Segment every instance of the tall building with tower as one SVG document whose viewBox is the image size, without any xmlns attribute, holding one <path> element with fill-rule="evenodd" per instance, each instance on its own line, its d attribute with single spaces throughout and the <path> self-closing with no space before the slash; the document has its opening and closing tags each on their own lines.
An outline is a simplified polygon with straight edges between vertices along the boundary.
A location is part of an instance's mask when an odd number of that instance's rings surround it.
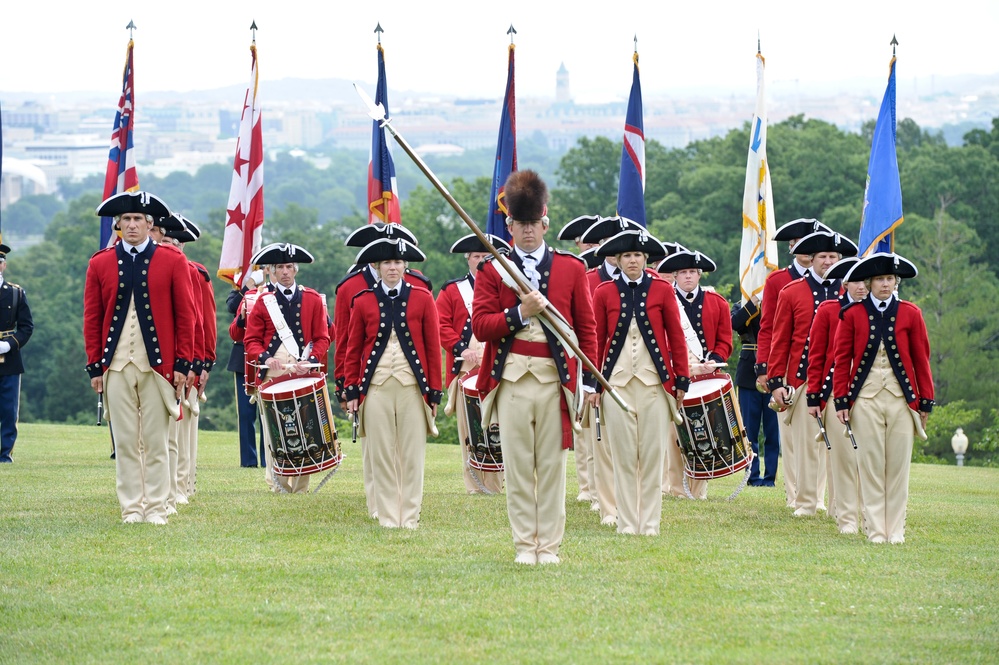
<svg viewBox="0 0 999 665">
<path fill-rule="evenodd" d="M 562 62 L 556 76 L 556 103 L 562 104 L 571 102 L 569 78 L 569 72 Z"/>
</svg>

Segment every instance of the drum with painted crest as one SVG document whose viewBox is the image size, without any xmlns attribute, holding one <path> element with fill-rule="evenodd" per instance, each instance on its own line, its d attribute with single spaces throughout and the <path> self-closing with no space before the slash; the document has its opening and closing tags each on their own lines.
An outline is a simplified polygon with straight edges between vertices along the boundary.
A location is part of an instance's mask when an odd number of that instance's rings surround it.
<svg viewBox="0 0 999 665">
<path fill-rule="evenodd" d="M 310 374 L 303 376 L 287 375 L 262 383 L 258 389 L 258 406 L 261 410 L 270 448 L 269 457 L 274 475 L 285 476 L 299 476 L 312 474 L 337 467 L 343 458 L 336 432 L 325 375 Z"/>
<path fill-rule="evenodd" d="M 681 409 L 683 423 L 677 426 L 679 444 L 683 453 L 685 476 L 695 479 L 709 479 L 720 478 L 747 469 L 753 457 L 752 449 L 742 422 L 731 377 L 720 372 L 692 378 L 689 389 L 684 397 Z"/>
<path fill-rule="evenodd" d="M 463 400 L 463 406 L 462 413 L 466 419 L 468 438 L 465 443 L 469 452 L 467 463 L 471 468 L 488 472 L 502 472 L 504 469 L 498 424 L 491 424 L 487 430 L 483 432 L 479 394 L 477 388 L 477 375 L 471 375 L 461 381 Z"/>
</svg>

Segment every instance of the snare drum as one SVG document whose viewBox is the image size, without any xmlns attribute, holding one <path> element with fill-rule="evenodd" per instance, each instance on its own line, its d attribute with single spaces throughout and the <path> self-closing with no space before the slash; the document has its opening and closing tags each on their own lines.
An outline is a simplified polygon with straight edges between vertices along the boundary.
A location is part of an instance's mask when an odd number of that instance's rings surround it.
<svg viewBox="0 0 999 665">
<path fill-rule="evenodd" d="M 488 472 L 500 472 L 504 470 L 498 423 L 490 425 L 487 431 L 483 433 L 480 404 L 477 387 L 477 375 L 472 375 L 461 381 L 464 406 L 463 412 L 468 426 L 468 438 L 465 442 L 469 451 L 468 465 L 475 469 Z"/>
<path fill-rule="evenodd" d="M 336 433 L 325 376 L 308 375 L 304 376 L 285 376 L 263 383 L 259 388 L 259 406 L 263 411 L 263 419 L 268 435 L 272 468 L 275 475 L 284 476 L 299 476 L 312 474 L 337 467 L 343 458 Z"/>
<path fill-rule="evenodd" d="M 752 449 L 741 420 L 732 380 L 727 374 L 716 373 L 693 379 L 682 403 L 683 424 L 677 427 L 679 443 L 683 453 L 686 477 L 696 479 L 707 479 L 720 478 L 747 468 L 753 457 Z"/>
</svg>

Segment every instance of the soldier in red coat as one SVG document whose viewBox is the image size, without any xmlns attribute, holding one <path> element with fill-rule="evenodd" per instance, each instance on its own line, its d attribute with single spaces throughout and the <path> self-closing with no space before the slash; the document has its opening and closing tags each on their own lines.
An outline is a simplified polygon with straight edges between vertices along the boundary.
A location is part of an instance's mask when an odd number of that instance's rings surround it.
<svg viewBox="0 0 999 665">
<path fill-rule="evenodd" d="M 791 254 L 793 258 L 791 264 L 785 268 L 771 272 L 766 279 L 760 305 L 760 329 L 757 337 L 756 366 L 756 384 L 759 390 L 769 392 L 767 385 L 767 361 L 769 354 L 774 320 L 779 293 L 782 288 L 793 281 L 803 277 L 811 265 L 810 254 Z M 793 508 L 796 483 L 796 471 L 794 461 L 794 450 L 789 427 L 782 418 L 778 418 L 779 445 L 784 473 L 787 506 Z M 774 240 L 780 242 L 787 241 L 789 249 L 793 248 L 801 238 L 818 231 L 833 232 L 827 226 L 814 219 L 802 218 L 786 223 L 775 231 Z"/>
<path fill-rule="evenodd" d="M 895 254 L 879 253 L 868 256 L 853 267 L 845 279 L 849 281 L 864 280 L 870 292 L 867 298 L 844 309 L 836 336 L 833 392 L 839 421 L 843 424 L 850 423 L 857 443 L 861 494 L 866 533 L 870 542 L 900 544 L 904 541 L 909 472 L 914 436 L 925 439 L 925 424 L 934 404 L 934 391 L 928 336 L 920 308 L 911 303 L 899 300 L 896 293 L 900 279 L 915 277 L 917 272 L 913 263 Z"/>
<path fill-rule="evenodd" d="M 462 382 L 477 375 L 481 365 L 483 346 L 472 333 L 471 316 L 475 277 L 479 266 L 490 253 L 476 235 L 471 234 L 458 240 L 452 246 L 449 252 L 464 254 L 469 271 L 464 277 L 446 282 L 437 297 L 436 305 L 440 322 L 440 340 L 445 353 L 445 383 L 448 393 L 446 415 L 457 413 L 459 443 L 463 452 L 463 478 L 466 491 L 470 494 L 495 494 L 502 491 L 503 481 L 502 470 L 494 471 L 472 468 L 473 452 L 470 447 L 471 437 L 477 427 L 481 432 L 480 422 L 473 424 L 465 404 Z M 493 247 L 507 256 L 511 248 L 505 240 L 494 235 L 486 235 Z M 483 432 L 482 451 L 489 455 L 488 432 Z M 495 455 L 492 460 L 479 460 L 491 463 L 501 455 Z M 481 421 L 481 413 L 475 419 Z"/>
<path fill-rule="evenodd" d="M 191 369 L 194 353 L 195 308 L 187 261 L 175 247 L 155 244 L 149 236 L 154 220 L 171 214 L 163 202 L 147 192 L 122 193 L 106 200 L 97 208 L 97 215 L 115 217 L 122 241 L 112 248 L 99 251 L 89 260 L 84 297 L 84 339 L 92 388 L 106 396 L 106 408 L 115 430 L 117 490 L 123 521 L 166 524 L 170 477 L 168 447 L 169 420 L 180 418 L 180 397 L 194 385 L 195 376 Z"/>
<path fill-rule="evenodd" d="M 376 265 L 380 280 L 374 287 L 357 295 L 352 305 L 345 372 L 348 415 L 357 414 L 361 433 L 370 449 L 373 486 L 369 492 L 374 496 L 379 524 L 387 528 L 418 528 L 422 506 L 425 450 L 428 434 L 438 435 L 434 422 L 441 397 L 441 359 L 438 317 L 432 294 L 428 290 L 408 284 L 403 278 L 408 262 L 425 260 L 425 254 L 405 240 L 384 238 L 373 242 L 358 254 L 358 263 Z"/>
<path fill-rule="evenodd" d="M 566 450 L 572 446 L 574 413 L 579 369 L 555 334 L 541 324 L 539 315 L 549 303 L 560 312 L 577 337 L 579 349 L 589 358 L 595 357 L 596 344 L 590 294 L 584 279 L 585 266 L 576 256 L 550 248 L 543 239 L 548 227 L 546 185 L 534 171 L 526 170 L 511 174 L 505 184 L 509 229 L 515 245 L 509 261 L 524 274 L 533 290 L 519 294 L 505 284 L 495 261 L 486 262 L 477 275 L 473 302 L 472 333 L 486 344 L 482 364 L 489 372 L 480 372 L 478 385 L 482 398 L 483 424 L 499 423 L 507 487 L 507 504 L 516 552 L 515 562 L 523 564 L 557 564 L 565 523 Z"/>
<path fill-rule="evenodd" d="M 624 231 L 607 240 L 597 252 L 603 255 L 614 255 L 622 274 L 615 280 L 602 283 L 596 290 L 593 303 L 600 365 L 605 378 L 637 413 L 637 418 L 610 403 L 603 410 L 606 427 L 604 437 L 613 453 L 618 533 L 626 534 L 659 535 L 662 507 L 662 478 L 667 442 L 663 435 L 679 418 L 676 399 L 682 401 L 689 382 L 686 345 L 674 293 L 670 284 L 644 272 L 648 254 L 665 254 L 666 247 L 643 231 Z M 598 405 L 599 395 L 590 395 L 587 399 L 594 408 Z"/>
<path fill-rule="evenodd" d="M 848 239 L 835 233 L 817 232 L 807 236 L 797 243 L 792 251 L 796 254 L 810 254 L 813 262 L 806 275 L 783 288 L 778 297 L 772 341 L 767 363 L 769 387 L 775 406 L 786 411 L 778 418 L 790 426 L 790 437 L 782 445 L 789 441 L 794 451 L 795 485 L 794 515 L 799 516 L 813 516 L 822 505 L 826 482 L 824 445 L 815 440 L 819 432 L 816 422 L 801 405 L 804 400 L 790 392 L 802 388 L 807 377 L 808 357 L 808 336 L 816 310 L 821 302 L 838 298 L 841 286 L 840 281 L 824 278 L 827 270 L 844 256 L 856 256 L 858 247 Z"/>
<path fill-rule="evenodd" d="M 299 246 L 288 243 L 274 243 L 261 249 L 250 262 L 256 265 L 271 265 L 276 278 L 275 292 L 262 292 L 248 317 L 244 339 L 246 359 L 259 367 L 257 384 L 288 374 L 304 374 L 320 363 L 320 358 L 327 353 L 330 343 L 329 326 L 321 295 L 316 290 L 296 284 L 300 263 L 312 263 L 314 259 L 311 254 Z M 273 474 L 273 464 L 268 464 L 268 482 L 272 489 L 303 493 L 308 491 L 309 476 L 284 476 Z M 276 442 L 268 441 L 268 452 L 273 454 Z M 265 422 L 265 441 L 271 436 Z"/>
<path fill-rule="evenodd" d="M 826 441 L 829 446 L 827 458 L 827 483 L 829 498 L 829 514 L 836 519 L 838 529 L 841 534 L 857 534 L 861 522 L 858 467 L 856 453 L 842 427 L 836 426 L 835 406 L 831 398 L 834 367 L 834 341 L 842 308 L 867 297 L 867 289 L 863 281 L 843 281 L 844 292 L 838 299 L 823 301 L 817 309 L 809 334 L 807 381 L 807 402 L 809 415 L 813 418 L 822 418 Z M 842 279 L 859 260 L 855 257 L 847 257 L 833 265 L 825 274 L 826 279 Z"/>
<path fill-rule="evenodd" d="M 380 278 L 375 267 L 360 262 L 355 265 L 334 289 L 335 298 L 333 324 L 335 335 L 333 373 L 337 396 L 342 408 L 346 409 L 346 399 L 344 394 L 346 357 L 350 327 L 351 305 L 355 296 L 362 291 L 372 288 Z M 375 222 L 358 228 L 349 235 L 345 242 L 346 246 L 362 249 L 377 239 L 404 239 L 413 245 L 418 246 L 417 238 L 407 229 L 400 224 Z M 371 463 L 363 437 L 359 440 L 361 447 L 362 469 L 366 491 L 374 486 L 371 474 Z M 407 268 L 404 280 L 415 286 L 421 286 L 432 292 L 431 281 L 417 271 Z M 369 491 L 366 495 L 367 510 L 372 518 L 377 519 L 374 497 Z"/>
</svg>

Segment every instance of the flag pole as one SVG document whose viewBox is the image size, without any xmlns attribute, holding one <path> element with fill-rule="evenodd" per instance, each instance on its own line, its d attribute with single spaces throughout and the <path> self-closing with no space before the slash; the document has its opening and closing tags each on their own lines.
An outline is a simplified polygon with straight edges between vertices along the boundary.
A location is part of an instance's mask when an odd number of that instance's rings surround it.
<svg viewBox="0 0 999 665">
<path fill-rule="evenodd" d="M 470 216 L 466 213 L 435 174 L 415 152 L 408 143 L 392 126 L 391 119 L 385 116 L 383 108 L 373 102 L 370 98 L 358 85 L 353 86 L 369 110 L 369 115 L 389 132 L 465 223 L 483 245 L 509 275 L 522 293 L 528 293 L 533 290 L 518 269 L 503 255 L 499 252 Z M 568 326 L 565 318 L 550 303 L 538 315 L 547 322 L 550 330 L 559 337 L 560 341 L 569 347 L 618 405 L 633 416 L 637 416 L 637 412 L 629 406 L 603 376 L 599 369 L 586 357 L 577 344 L 566 334 Z"/>
</svg>

